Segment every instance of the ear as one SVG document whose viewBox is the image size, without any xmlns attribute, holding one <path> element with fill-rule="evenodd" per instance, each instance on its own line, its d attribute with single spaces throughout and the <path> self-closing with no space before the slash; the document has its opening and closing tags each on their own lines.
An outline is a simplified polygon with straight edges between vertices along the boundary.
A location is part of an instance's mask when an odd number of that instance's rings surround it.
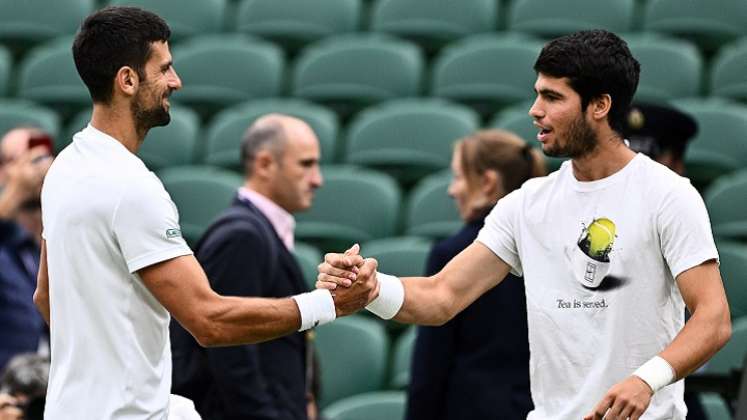
<svg viewBox="0 0 747 420">
<path fill-rule="evenodd" d="M 272 177 L 277 165 L 275 158 L 271 152 L 272 151 L 266 150 L 267 149 L 258 151 L 254 159 L 254 163 L 253 172 L 255 176 L 265 179 Z"/>
<path fill-rule="evenodd" d="M 128 66 L 123 66 L 118 71 L 115 76 L 114 84 L 115 90 L 118 90 L 126 96 L 134 96 L 138 89 L 140 80 L 136 71 L 132 68 Z"/>
<path fill-rule="evenodd" d="M 481 186 L 480 188 L 482 193 L 491 198 L 495 197 L 502 189 L 502 178 L 499 172 L 493 169 L 488 169 L 482 174 L 481 179 Z"/>
<path fill-rule="evenodd" d="M 611 108 L 612 100 L 611 96 L 608 94 L 604 94 L 592 99 L 589 105 L 590 114 L 593 119 L 598 121 L 603 119 L 607 117 Z"/>
</svg>

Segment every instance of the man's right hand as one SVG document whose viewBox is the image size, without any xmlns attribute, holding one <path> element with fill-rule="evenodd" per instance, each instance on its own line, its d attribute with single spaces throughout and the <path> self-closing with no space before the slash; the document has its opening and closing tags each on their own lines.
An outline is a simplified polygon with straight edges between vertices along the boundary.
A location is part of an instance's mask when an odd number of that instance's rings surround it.
<svg viewBox="0 0 747 420">
<path fill-rule="evenodd" d="M 379 290 L 379 285 L 376 277 L 377 261 L 371 258 L 363 259 L 359 254 L 360 247 L 356 244 L 343 254 L 331 253 L 325 255 L 325 261 L 318 266 L 319 273 L 316 285 L 319 288 L 328 289 L 332 293 L 338 317 L 348 315 L 360 310 L 378 296 Z M 338 289 L 338 285 L 345 286 Z"/>
</svg>

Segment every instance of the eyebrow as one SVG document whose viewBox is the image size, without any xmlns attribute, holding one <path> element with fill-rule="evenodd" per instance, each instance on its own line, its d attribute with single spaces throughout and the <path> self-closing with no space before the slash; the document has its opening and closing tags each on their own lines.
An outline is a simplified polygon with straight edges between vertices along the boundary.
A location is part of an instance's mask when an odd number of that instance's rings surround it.
<svg viewBox="0 0 747 420">
<path fill-rule="evenodd" d="M 544 96 L 555 96 L 560 98 L 564 97 L 564 95 L 558 91 L 546 88 L 544 88 L 539 90 L 535 89 L 533 90 L 537 93 Z"/>
</svg>

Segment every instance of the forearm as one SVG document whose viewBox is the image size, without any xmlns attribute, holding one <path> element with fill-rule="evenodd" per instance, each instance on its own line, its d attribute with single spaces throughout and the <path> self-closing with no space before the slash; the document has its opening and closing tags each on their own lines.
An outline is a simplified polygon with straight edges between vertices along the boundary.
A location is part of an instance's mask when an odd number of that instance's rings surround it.
<svg viewBox="0 0 747 420">
<path fill-rule="evenodd" d="M 203 319 L 196 323 L 196 331 L 190 331 L 203 346 L 218 346 L 259 343 L 292 333 L 298 330 L 301 324 L 299 310 L 295 302 L 291 298 L 279 299 L 257 298 L 226 297 L 217 295 L 204 311 Z"/>
<path fill-rule="evenodd" d="M 680 379 L 690 374 L 712 357 L 715 353 L 725 345 L 731 335 L 731 324 L 728 311 L 724 311 L 718 306 L 708 308 L 704 307 L 696 309 L 684 327 L 671 343 L 660 354 L 672 367 L 675 372 L 676 379 Z"/>
<path fill-rule="evenodd" d="M 404 303 L 394 319 L 400 322 L 414 324 L 436 326 L 442 325 L 450 319 L 458 312 L 453 308 L 454 300 L 450 299 L 446 296 L 447 292 L 443 286 L 439 287 L 439 279 L 435 276 L 429 277 L 417 277 L 401 278 L 404 289 Z"/>
</svg>

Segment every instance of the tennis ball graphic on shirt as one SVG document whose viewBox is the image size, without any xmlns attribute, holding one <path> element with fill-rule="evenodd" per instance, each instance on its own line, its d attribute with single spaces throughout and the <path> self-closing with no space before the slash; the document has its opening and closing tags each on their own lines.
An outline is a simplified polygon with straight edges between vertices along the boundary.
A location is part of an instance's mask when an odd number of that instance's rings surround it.
<svg viewBox="0 0 747 420">
<path fill-rule="evenodd" d="M 586 234 L 578 243 L 579 247 L 590 257 L 598 261 L 609 262 L 609 254 L 612 250 L 614 242 L 616 230 L 614 222 L 606 218 L 600 218 L 593 221 L 586 230 Z"/>
</svg>

